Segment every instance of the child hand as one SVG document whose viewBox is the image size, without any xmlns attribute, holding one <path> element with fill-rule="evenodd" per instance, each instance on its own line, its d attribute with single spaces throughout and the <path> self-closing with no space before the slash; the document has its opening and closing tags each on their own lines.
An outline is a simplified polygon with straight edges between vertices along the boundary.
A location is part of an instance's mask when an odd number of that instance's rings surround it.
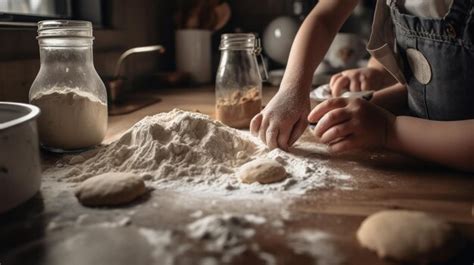
<svg viewBox="0 0 474 265">
<path fill-rule="evenodd" d="M 320 143 L 329 144 L 329 150 L 336 153 L 358 148 L 383 147 L 386 145 L 388 135 L 393 126 L 395 119 L 394 115 L 379 107 L 365 100 L 357 98 L 347 99 L 339 98 L 335 98 L 324 101 L 314 108 L 308 116 L 308 122 L 318 122 L 314 130 L 315 137 L 319 138 Z"/>
<path fill-rule="evenodd" d="M 339 73 L 332 76 L 330 82 L 330 86 L 333 97 L 341 96 L 343 89 L 348 89 L 353 92 L 369 90 L 379 90 L 387 85 L 387 79 L 391 76 L 387 76 L 385 70 L 372 67 L 366 67 L 364 68 L 359 68 L 347 70 Z"/>
<path fill-rule="evenodd" d="M 273 149 L 278 147 L 286 151 L 301 135 L 307 127 L 307 116 L 310 110 L 310 103 L 308 94 L 297 93 L 300 91 L 288 89 L 280 89 L 263 110 L 252 119 L 250 126 L 250 130 L 254 136 L 258 136 L 269 148 Z"/>
</svg>

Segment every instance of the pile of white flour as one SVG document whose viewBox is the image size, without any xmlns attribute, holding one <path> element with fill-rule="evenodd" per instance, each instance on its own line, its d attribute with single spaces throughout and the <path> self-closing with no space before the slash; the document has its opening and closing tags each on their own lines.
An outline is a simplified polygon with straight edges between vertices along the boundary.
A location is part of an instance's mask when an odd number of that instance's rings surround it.
<svg viewBox="0 0 474 265">
<path fill-rule="evenodd" d="M 156 188 L 169 188 L 177 191 L 232 194 L 245 193 L 266 193 L 274 191 L 283 191 L 300 194 L 319 187 L 350 187 L 349 176 L 325 166 L 323 161 L 314 158 L 310 159 L 276 149 L 271 151 L 256 138 L 245 131 L 233 129 L 202 114 L 176 110 L 145 117 L 126 132 L 116 141 L 107 146 L 75 156 L 69 157 L 45 171 L 45 175 L 65 182 L 79 182 L 96 175 L 108 172 L 132 172 L 140 175 Z M 258 157 L 273 159 L 282 164 L 290 176 L 283 182 L 263 185 L 259 183 L 247 184 L 240 183 L 234 174 L 241 165 Z"/>
</svg>

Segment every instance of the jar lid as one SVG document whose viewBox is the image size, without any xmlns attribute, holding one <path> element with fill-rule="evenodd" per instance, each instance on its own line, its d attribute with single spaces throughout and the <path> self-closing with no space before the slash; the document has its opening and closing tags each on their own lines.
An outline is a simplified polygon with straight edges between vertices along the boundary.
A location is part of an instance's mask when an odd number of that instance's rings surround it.
<svg viewBox="0 0 474 265">
<path fill-rule="evenodd" d="M 219 49 L 222 50 L 235 50 L 256 49 L 257 39 L 255 35 L 251 33 L 227 33 L 229 34 L 225 34 L 221 35 L 221 40 Z"/>
<path fill-rule="evenodd" d="M 47 20 L 38 22 L 38 38 L 57 37 L 62 37 L 85 38 L 93 38 L 92 27 L 92 23 L 88 21 L 70 20 Z"/>
</svg>

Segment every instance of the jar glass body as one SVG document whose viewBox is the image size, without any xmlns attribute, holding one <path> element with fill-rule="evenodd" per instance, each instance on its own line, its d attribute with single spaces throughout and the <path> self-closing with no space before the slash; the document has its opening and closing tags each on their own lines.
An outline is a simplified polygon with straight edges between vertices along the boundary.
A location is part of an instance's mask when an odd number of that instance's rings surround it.
<svg viewBox="0 0 474 265">
<path fill-rule="evenodd" d="M 262 82 L 256 56 L 255 36 L 252 34 L 223 34 L 221 41 L 221 56 L 216 78 L 215 92 L 216 96 L 216 115 L 217 119 L 225 124 L 235 128 L 248 128 L 251 120 L 254 116 L 260 112 L 262 105 L 261 97 L 262 93 Z"/>
<path fill-rule="evenodd" d="M 91 22 L 73 21 L 43 21 L 38 24 L 38 38 L 41 64 L 40 69 L 30 89 L 29 96 L 30 103 L 38 106 L 41 110 L 41 114 L 38 120 L 38 128 L 41 145 L 49 150 L 59 152 L 83 150 L 101 143 L 105 135 L 107 127 L 107 96 L 105 86 L 95 69 L 93 62 L 93 46 L 92 27 Z"/>
</svg>

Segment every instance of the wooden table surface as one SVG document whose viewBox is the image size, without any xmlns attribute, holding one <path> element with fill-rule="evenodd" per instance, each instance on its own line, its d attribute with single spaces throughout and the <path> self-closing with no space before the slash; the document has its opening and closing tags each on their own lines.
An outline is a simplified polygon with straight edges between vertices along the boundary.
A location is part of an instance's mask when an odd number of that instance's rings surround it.
<svg viewBox="0 0 474 265">
<path fill-rule="evenodd" d="M 383 209 L 405 209 L 426 211 L 446 219 L 454 224 L 469 242 L 474 238 L 474 175 L 458 172 L 400 155 L 382 151 L 372 152 L 355 152 L 337 156 L 315 154 L 313 158 L 327 161 L 328 165 L 352 176 L 354 189 L 327 188 L 313 191 L 306 195 L 289 197 L 278 200 L 267 200 L 263 197 L 253 198 L 227 198 L 191 197 L 186 194 L 167 190 L 156 190 L 139 202 L 125 207 L 100 209 L 83 207 L 76 201 L 70 184 L 44 179 L 41 192 L 27 203 L 0 217 L 0 264 L 90 264 L 95 252 L 85 245 L 74 245 L 73 251 L 64 243 L 67 239 L 84 232 L 90 224 L 105 223 L 125 217 L 130 217 L 130 225 L 116 228 L 117 232 L 112 235 L 98 228 L 90 233 L 88 239 L 93 247 L 99 243 L 98 252 L 111 254 L 100 262 L 106 264 L 157 264 L 144 257 L 151 251 L 134 240 L 133 229 L 140 227 L 155 229 L 179 229 L 193 220 L 191 214 L 199 210 L 205 215 L 214 213 L 255 214 L 263 216 L 270 220 L 281 220 L 284 224 L 282 229 L 277 229 L 268 222 L 257 229 L 255 240 L 262 249 L 276 257 L 276 264 L 398 264 L 393 261 L 381 260 L 373 253 L 360 247 L 355 238 L 355 233 L 362 220 L 370 214 Z M 214 107 L 213 89 L 208 87 L 186 89 L 158 90 L 153 92 L 161 97 L 161 102 L 126 115 L 110 117 L 106 142 L 110 142 L 143 117 L 176 108 L 191 110 L 213 115 Z M 335 256 L 341 257 L 342 262 L 329 263 L 296 253 L 289 248 L 287 239 L 298 231 L 321 231 L 330 235 Z M 465 251 L 448 264 L 474 264 L 474 248 L 472 243 L 468 243 Z M 206 254 L 196 251 L 178 259 L 175 264 L 194 264 Z M 245 255 L 231 264 L 270 264 L 251 255 Z M 108 237 L 125 245 L 117 247 L 113 244 L 100 244 L 101 240 Z M 264 88 L 265 102 L 275 93 L 275 88 Z M 122 255 L 115 252 L 124 248 L 128 250 Z M 47 161 L 52 157 L 43 154 Z"/>
</svg>

